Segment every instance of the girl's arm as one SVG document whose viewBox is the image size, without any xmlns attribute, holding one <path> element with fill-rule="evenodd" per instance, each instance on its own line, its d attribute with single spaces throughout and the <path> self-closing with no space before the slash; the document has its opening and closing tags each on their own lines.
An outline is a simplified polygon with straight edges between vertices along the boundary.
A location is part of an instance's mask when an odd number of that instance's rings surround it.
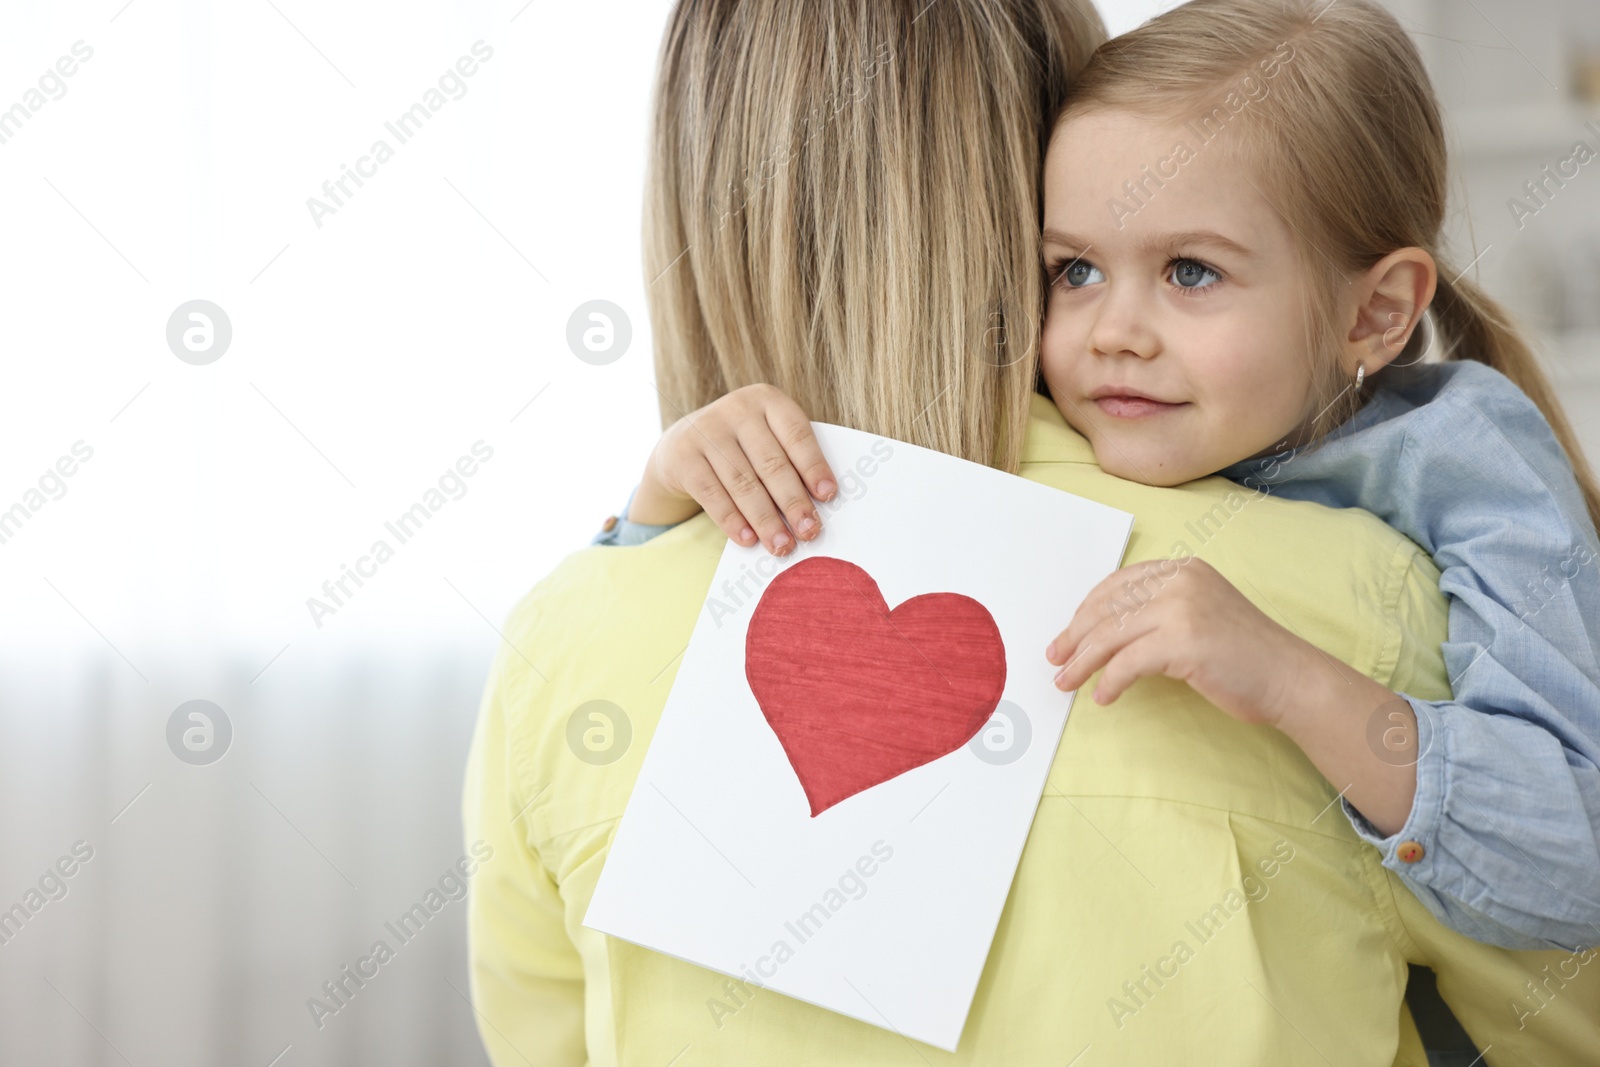
<svg viewBox="0 0 1600 1067">
<path fill-rule="evenodd" d="M 1440 920 L 1474 938 L 1510 948 L 1573 948 L 1600 942 L 1600 549 L 1566 456 L 1536 407 L 1505 378 L 1476 363 L 1438 368 L 1438 394 L 1389 398 L 1386 419 L 1286 463 L 1287 480 L 1264 487 L 1285 495 L 1372 511 L 1430 553 L 1441 572 L 1440 587 L 1451 599 L 1449 640 L 1441 647 L 1454 699 L 1433 701 L 1380 692 L 1364 679 L 1346 686 L 1329 669 L 1278 671 L 1279 664 L 1314 664 L 1292 634 L 1275 633 L 1225 581 L 1197 582 L 1173 599 L 1216 599 L 1215 605 L 1167 605 L 1173 616 L 1161 639 L 1127 647 L 1127 664 L 1107 666 L 1107 677 L 1206 669 L 1192 658 L 1215 656 L 1230 672 L 1214 681 L 1213 703 L 1248 721 L 1271 722 L 1295 739 L 1338 789 L 1353 826 Z M 1186 627 L 1195 619 L 1224 615 L 1237 633 L 1192 634 Z M 1081 612 L 1057 646 L 1075 645 L 1095 620 Z M 1068 688 L 1088 677 L 1077 663 L 1065 682 Z M 1168 671 L 1148 650 L 1166 643 Z M 1347 675 L 1356 673 L 1317 653 Z"/>
<path fill-rule="evenodd" d="M 1430 856 L 1415 864 L 1392 864 L 1398 840 L 1351 820 L 1435 913 L 1464 933 L 1514 947 L 1572 947 L 1600 943 L 1600 561 L 1596 533 L 1566 455 L 1538 408 L 1505 377 L 1478 363 L 1450 364 L 1443 387 L 1407 420 L 1397 463 L 1371 465 L 1359 502 L 1426 549 L 1441 571 L 1440 586 L 1450 599 L 1449 637 L 1442 648 L 1454 699 L 1411 702 L 1418 717 L 1417 799 L 1411 819 L 1401 833 L 1429 843 Z"/>
</svg>

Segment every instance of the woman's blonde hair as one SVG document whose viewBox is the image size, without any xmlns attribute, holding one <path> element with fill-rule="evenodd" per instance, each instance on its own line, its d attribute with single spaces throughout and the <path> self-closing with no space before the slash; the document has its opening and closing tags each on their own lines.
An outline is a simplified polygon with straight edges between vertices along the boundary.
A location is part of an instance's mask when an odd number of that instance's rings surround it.
<svg viewBox="0 0 1600 1067">
<path fill-rule="evenodd" d="M 811 418 L 881 434 L 1007 470 L 1016 470 L 1035 377 L 1042 305 L 1039 178 L 1048 122 L 1105 31 L 1089 0 L 680 0 L 670 19 L 661 51 L 645 212 L 645 263 L 663 426 L 744 384 L 772 383 L 794 398 Z"/>
<path fill-rule="evenodd" d="M 1438 256 L 1448 190 L 1447 154 L 1441 114 L 1425 68 L 1410 38 L 1392 15 L 1370 0 L 1192 0 L 1099 48 L 1055 121 L 1091 110 L 1113 108 L 1194 123 L 1191 127 L 1223 138 L 1249 162 L 1258 188 L 1296 233 L 1309 279 L 1307 331 L 1320 393 L 1312 435 L 1319 437 L 1352 415 L 1360 403 L 1334 356 L 1345 332 L 1335 320 L 1335 306 L 1350 279 L 1401 247 L 1419 247 L 1439 260 L 1439 279 L 1432 306 L 1448 359 L 1475 359 L 1501 372 L 1529 396 L 1549 421 L 1575 470 L 1593 521 L 1600 527 L 1600 489 L 1545 373 L 1503 308 Z M 1433 339 L 1419 328 L 1394 366 L 1421 359 Z"/>
</svg>

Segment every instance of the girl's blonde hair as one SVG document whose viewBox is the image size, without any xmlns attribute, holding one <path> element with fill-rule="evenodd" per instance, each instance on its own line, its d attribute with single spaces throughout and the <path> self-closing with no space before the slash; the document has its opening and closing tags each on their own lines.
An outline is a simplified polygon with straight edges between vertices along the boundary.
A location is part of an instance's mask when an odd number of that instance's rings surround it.
<svg viewBox="0 0 1600 1067">
<path fill-rule="evenodd" d="M 1100 47 L 1055 122 L 1089 110 L 1114 108 L 1189 122 L 1253 163 L 1248 176 L 1297 234 L 1302 262 L 1311 280 L 1306 327 L 1321 396 L 1312 435 L 1319 437 L 1352 415 L 1360 402 L 1333 355 L 1345 332 L 1335 320 L 1335 307 L 1349 280 L 1400 247 L 1421 247 L 1440 261 L 1433 307 L 1447 359 L 1471 359 L 1493 366 L 1521 388 L 1546 416 L 1573 467 L 1593 521 L 1600 527 L 1600 488 L 1548 380 L 1533 352 L 1498 304 L 1439 258 L 1449 172 L 1443 125 L 1426 69 L 1408 35 L 1393 16 L 1370 0 L 1193 0 Z M 1395 365 L 1422 359 L 1433 338 L 1419 328 Z"/>
<path fill-rule="evenodd" d="M 670 19 L 660 56 L 645 212 L 645 265 L 663 426 L 744 384 L 772 383 L 794 398 L 810 417 L 900 439 L 1007 470 L 1016 470 L 1035 377 L 1041 314 L 1039 177 L 1049 119 L 1106 31 L 1088 0 L 680 0 Z"/>
</svg>

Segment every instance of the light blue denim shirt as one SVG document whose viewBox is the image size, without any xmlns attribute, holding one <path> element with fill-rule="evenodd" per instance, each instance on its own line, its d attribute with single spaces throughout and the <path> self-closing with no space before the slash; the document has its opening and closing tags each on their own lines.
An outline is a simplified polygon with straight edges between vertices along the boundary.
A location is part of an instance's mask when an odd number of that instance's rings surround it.
<svg viewBox="0 0 1600 1067">
<path fill-rule="evenodd" d="M 1418 719 L 1416 795 L 1408 820 L 1395 835 L 1384 837 L 1350 804 L 1340 801 L 1350 822 L 1438 918 L 1467 936 L 1506 947 L 1575 949 L 1600 943 L 1600 546 L 1566 456 L 1537 407 L 1504 376 L 1480 363 L 1454 362 L 1385 370 L 1360 412 L 1313 447 L 1235 464 L 1219 473 L 1255 490 L 1374 513 L 1428 551 L 1441 571 L 1441 589 L 1450 599 L 1448 639 L 1442 648 L 1455 699 L 1429 702 L 1408 697 Z M 612 528 L 596 536 L 594 544 L 633 545 L 671 528 L 628 523 L 626 505 Z M 1401 859 L 1401 844 L 1421 844 L 1421 859 Z"/>
<path fill-rule="evenodd" d="M 645 543 L 654 537 L 671 529 L 672 525 L 655 525 L 635 523 L 627 519 L 634 493 L 630 492 L 626 503 L 620 511 L 607 519 L 603 529 L 592 539 L 591 544 L 598 545 L 631 546 Z"/>
<path fill-rule="evenodd" d="M 1340 801 L 1355 828 L 1437 917 L 1464 934 L 1506 947 L 1571 949 L 1600 943 L 1600 546 L 1570 464 L 1548 423 L 1530 399 L 1502 374 L 1482 364 L 1466 361 L 1386 369 L 1359 413 L 1312 448 L 1238 463 L 1218 473 L 1251 488 L 1338 508 L 1357 507 L 1371 511 L 1430 553 L 1441 572 L 1441 589 L 1449 598 L 1448 640 L 1441 646 L 1455 699 L 1429 702 L 1406 696 L 1418 719 L 1417 791 L 1408 819 L 1396 834 L 1384 838 L 1348 801 Z M 1401 844 L 1422 844 L 1422 858 L 1409 863 L 1400 857 Z"/>
</svg>

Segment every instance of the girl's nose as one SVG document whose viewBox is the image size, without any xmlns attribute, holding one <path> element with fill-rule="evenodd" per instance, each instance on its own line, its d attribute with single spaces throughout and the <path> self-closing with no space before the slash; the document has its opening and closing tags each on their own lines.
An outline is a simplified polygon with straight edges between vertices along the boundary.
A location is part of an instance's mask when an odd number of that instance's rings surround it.
<svg viewBox="0 0 1600 1067">
<path fill-rule="evenodd" d="M 1101 303 L 1090 336 L 1091 351 L 1096 355 L 1128 355 L 1148 359 L 1158 354 L 1161 348 L 1160 337 L 1154 326 L 1152 309 L 1132 291 L 1109 292 Z"/>
</svg>

